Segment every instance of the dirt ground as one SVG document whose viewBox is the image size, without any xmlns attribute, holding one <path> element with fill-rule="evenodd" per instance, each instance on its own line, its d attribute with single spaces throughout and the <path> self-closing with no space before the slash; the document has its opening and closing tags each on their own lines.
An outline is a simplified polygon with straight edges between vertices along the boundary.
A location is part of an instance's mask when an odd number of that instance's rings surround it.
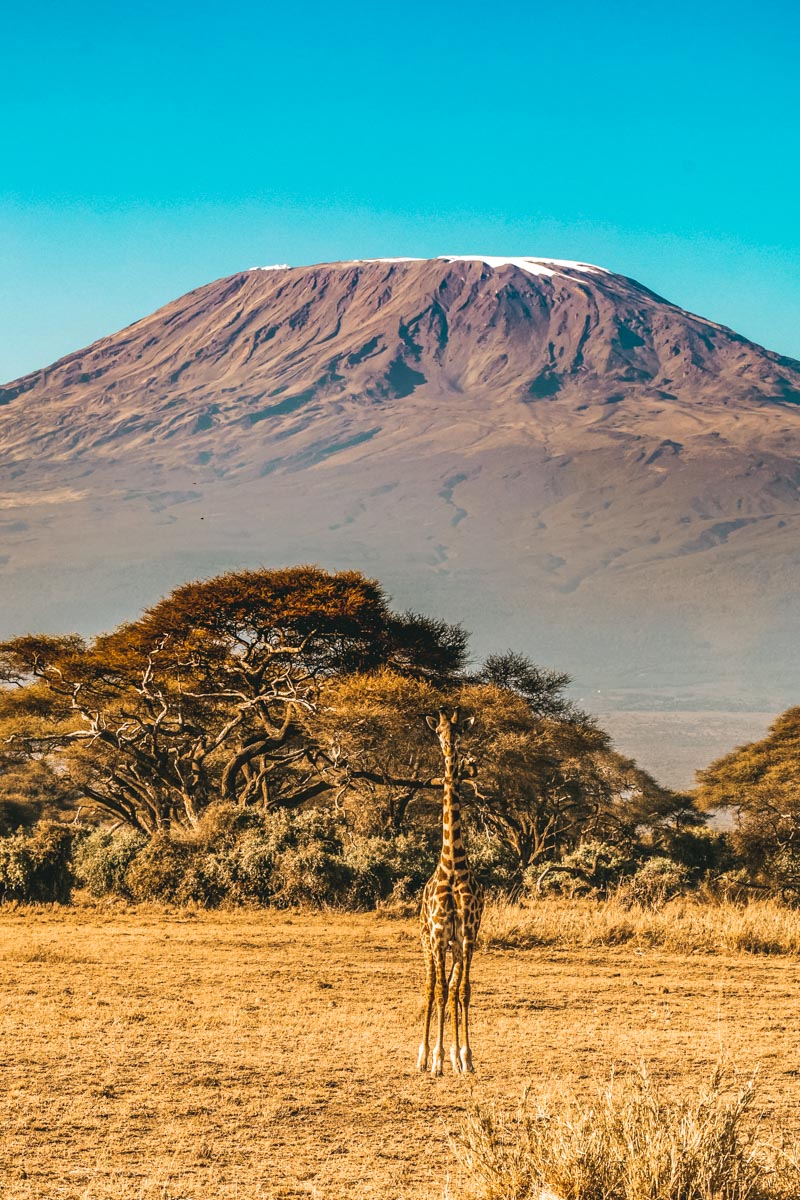
<svg viewBox="0 0 800 1200">
<path fill-rule="evenodd" d="M 760 1068 L 760 1100 L 766 1119 L 800 1129 L 800 962 L 796 958 L 676 956 L 654 950 L 482 951 L 474 961 L 473 1025 L 477 1074 L 471 1082 L 448 1073 L 437 1081 L 414 1070 L 421 1018 L 421 960 L 414 921 L 364 915 L 251 913 L 195 914 L 81 910 L 0 912 L 0 1194 L 4 1200 L 287 1200 L 291 1198 L 413 1200 L 464 1194 L 446 1133 L 456 1128 L 471 1098 L 513 1106 L 524 1088 L 571 1086 L 593 1092 L 614 1065 L 644 1059 L 664 1085 L 686 1093 L 724 1056 L 744 1074 Z"/>
</svg>

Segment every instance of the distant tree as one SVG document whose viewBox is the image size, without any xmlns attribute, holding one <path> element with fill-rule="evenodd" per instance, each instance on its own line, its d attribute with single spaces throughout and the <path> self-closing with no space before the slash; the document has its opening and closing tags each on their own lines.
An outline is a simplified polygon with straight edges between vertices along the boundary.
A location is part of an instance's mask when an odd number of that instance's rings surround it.
<svg viewBox="0 0 800 1200">
<path fill-rule="evenodd" d="M 20 828 L 31 826 L 41 818 L 56 819 L 74 816 L 79 799 L 71 780 L 63 769 L 58 769 L 47 752 L 51 745 L 46 736 L 52 729 L 54 710 L 53 698 L 40 684 L 23 688 L 15 686 L 16 676 L 0 658 L 0 836 L 4 836 Z M 43 749 L 38 741 L 44 735 Z"/>
<path fill-rule="evenodd" d="M 436 687 L 429 681 L 413 680 L 388 670 L 339 678 L 323 691 L 317 724 L 327 739 L 331 761 L 339 771 L 341 799 L 365 827 L 397 833 L 420 822 L 438 828 L 440 753 L 422 716 L 444 706 L 458 706 L 478 718 L 466 749 L 477 761 L 479 776 L 477 785 L 465 784 L 465 808 L 502 838 L 526 866 L 535 846 L 553 854 L 566 834 L 568 797 L 560 794 L 560 835 L 551 836 L 554 826 L 550 819 L 560 780 L 562 794 L 576 790 L 558 772 L 558 764 L 568 752 L 576 760 L 609 740 L 588 721 L 578 726 L 576 712 L 560 693 L 569 677 L 539 670 L 523 656 L 510 654 L 490 660 L 487 669 Z M 506 671 L 507 665 L 524 669 L 524 691 L 519 685 L 523 671 Z M 543 793 L 549 787 L 550 804 Z M 498 682 L 478 682 L 489 677 Z"/>
<path fill-rule="evenodd" d="M 750 874 L 752 882 L 762 887 L 800 897 L 800 706 L 785 711 L 772 725 L 764 739 L 738 747 L 698 774 L 697 801 L 707 809 L 728 808 L 736 821 L 732 837 L 734 850 Z"/>
<path fill-rule="evenodd" d="M 540 861 L 558 859 L 588 838 L 632 849 L 645 837 L 650 839 L 682 813 L 687 817 L 692 804 L 661 786 L 634 762 L 614 750 L 608 735 L 572 706 L 561 709 L 562 716 L 538 716 L 522 693 L 494 685 L 473 688 L 469 700 L 482 715 L 474 751 L 482 768 L 479 776 L 476 812 L 513 849 L 521 869 Z M 559 712 L 558 691 L 550 695 L 551 711 Z"/>
<path fill-rule="evenodd" d="M 587 725 L 592 723 L 591 719 L 574 705 L 564 693 L 571 681 L 569 674 L 538 666 L 527 656 L 512 650 L 488 656 L 480 668 L 472 677 L 472 682 L 491 685 L 516 693 L 526 702 L 531 712 L 538 717 L 580 722 Z"/>
</svg>

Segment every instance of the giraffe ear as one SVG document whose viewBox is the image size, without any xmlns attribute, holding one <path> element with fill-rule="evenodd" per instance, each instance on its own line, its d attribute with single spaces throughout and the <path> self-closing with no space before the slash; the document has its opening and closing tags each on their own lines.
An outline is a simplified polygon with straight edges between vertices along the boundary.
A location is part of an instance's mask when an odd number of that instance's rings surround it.
<svg viewBox="0 0 800 1200">
<path fill-rule="evenodd" d="M 458 729 L 459 733 L 464 733 L 469 731 L 474 726 L 475 720 L 475 716 L 471 716 L 463 719 L 459 724 Z"/>
<path fill-rule="evenodd" d="M 427 725 L 431 731 L 436 732 L 438 724 L 437 718 L 431 715 L 426 715 L 424 719 Z"/>
</svg>

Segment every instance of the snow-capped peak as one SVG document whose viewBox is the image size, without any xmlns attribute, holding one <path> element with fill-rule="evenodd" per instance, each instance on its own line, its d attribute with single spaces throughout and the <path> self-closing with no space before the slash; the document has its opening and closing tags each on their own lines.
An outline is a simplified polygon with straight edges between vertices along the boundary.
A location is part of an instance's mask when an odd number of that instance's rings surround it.
<svg viewBox="0 0 800 1200">
<path fill-rule="evenodd" d="M 505 257 L 478 255 L 467 255 L 461 256 L 443 255 L 438 257 L 438 261 L 449 263 L 475 261 L 482 262 L 494 270 L 504 266 L 514 266 L 533 275 L 550 276 L 561 274 L 566 270 L 588 273 L 611 274 L 608 270 L 599 266 L 577 261 L 546 258 L 518 257 Z M 373 263 L 401 263 L 426 261 L 425 259 L 410 257 L 384 258 L 351 260 L 335 265 L 348 266 Z M 289 269 L 289 264 L 276 264 L 268 266 L 250 268 L 253 271 L 272 271 Z"/>
</svg>

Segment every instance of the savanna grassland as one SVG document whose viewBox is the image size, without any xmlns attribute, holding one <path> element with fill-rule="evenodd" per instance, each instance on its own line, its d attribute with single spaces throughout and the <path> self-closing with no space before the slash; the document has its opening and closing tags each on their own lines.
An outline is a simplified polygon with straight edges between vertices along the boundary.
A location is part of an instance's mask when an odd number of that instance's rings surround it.
<svg viewBox="0 0 800 1200">
<path fill-rule="evenodd" d="M 668 1093 L 690 1095 L 723 1057 L 744 1077 L 759 1069 L 759 1111 L 765 1126 L 800 1131 L 800 1050 L 797 1039 L 800 968 L 796 945 L 800 920 L 778 907 L 701 906 L 675 900 L 660 913 L 627 913 L 611 903 L 551 901 L 520 910 L 502 906 L 486 913 L 484 945 L 474 964 L 473 1028 L 477 1073 L 474 1079 L 420 1076 L 414 1068 L 421 1014 L 421 962 L 414 920 L 383 915 L 263 911 L 207 912 L 123 906 L 0 909 L 2 1075 L 1 1194 L 5 1200 L 284 1200 L 297 1197 L 417 1200 L 470 1194 L 448 1140 L 472 1100 L 513 1108 L 525 1087 L 554 1091 L 566 1086 L 592 1097 L 611 1070 L 644 1060 Z"/>
</svg>

